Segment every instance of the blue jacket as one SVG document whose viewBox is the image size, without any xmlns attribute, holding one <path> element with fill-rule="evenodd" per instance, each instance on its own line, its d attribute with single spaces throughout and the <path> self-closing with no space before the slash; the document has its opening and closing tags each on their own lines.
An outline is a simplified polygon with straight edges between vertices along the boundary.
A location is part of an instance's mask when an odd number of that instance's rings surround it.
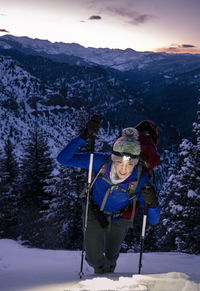
<svg viewBox="0 0 200 291">
<path fill-rule="evenodd" d="M 78 149 L 86 142 L 78 136 L 68 143 L 68 145 L 61 151 L 57 157 L 57 161 L 63 165 L 68 166 L 89 169 L 90 153 L 77 153 Z M 107 198 L 104 210 L 113 213 L 129 204 L 131 201 L 127 193 L 117 189 L 113 189 Z M 94 202 L 101 206 L 103 200 L 106 192 L 110 185 L 100 177 L 95 182 L 93 186 L 93 197 Z M 92 172 L 97 173 L 104 163 L 107 158 L 108 158 L 109 154 L 98 153 L 94 153 L 93 163 L 93 167 Z M 142 196 L 140 193 L 141 189 L 148 181 L 148 177 L 146 173 L 143 173 L 138 184 L 136 191 L 137 200 L 138 199 L 143 211 L 144 209 L 144 201 Z M 156 208 L 148 208 L 148 212 L 147 221 L 152 224 L 157 224 L 159 220 L 160 216 L 160 205 Z M 137 167 L 134 167 L 131 175 L 124 181 L 118 185 L 124 189 L 128 189 L 129 181 L 137 181 Z M 104 175 L 106 179 L 110 180 L 110 172 L 112 161 L 111 161 L 106 164 L 106 171 Z"/>
</svg>

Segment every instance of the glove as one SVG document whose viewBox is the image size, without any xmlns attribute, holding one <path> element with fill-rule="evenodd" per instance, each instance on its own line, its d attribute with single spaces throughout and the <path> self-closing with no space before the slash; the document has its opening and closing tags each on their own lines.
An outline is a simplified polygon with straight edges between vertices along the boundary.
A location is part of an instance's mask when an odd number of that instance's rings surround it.
<svg viewBox="0 0 200 291">
<path fill-rule="evenodd" d="M 101 116 L 97 114 L 94 114 L 91 118 L 87 123 L 85 129 L 83 131 L 80 135 L 80 136 L 83 140 L 87 140 L 89 137 L 94 136 L 98 133 L 99 128 L 101 120 Z"/>
<path fill-rule="evenodd" d="M 155 190 L 153 186 L 152 186 L 149 182 L 146 186 L 141 189 L 141 193 L 143 197 L 144 202 L 151 208 L 156 208 L 158 205 L 158 198 L 157 198 Z"/>
</svg>

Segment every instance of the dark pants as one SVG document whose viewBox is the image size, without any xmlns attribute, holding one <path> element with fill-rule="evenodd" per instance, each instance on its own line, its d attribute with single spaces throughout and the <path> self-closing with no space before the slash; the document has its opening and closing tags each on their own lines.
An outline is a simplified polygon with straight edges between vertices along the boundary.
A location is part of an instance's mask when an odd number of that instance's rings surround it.
<svg viewBox="0 0 200 291">
<path fill-rule="evenodd" d="M 106 228 L 102 228 L 98 221 L 90 209 L 88 217 L 88 223 L 85 237 L 85 241 L 86 259 L 89 265 L 93 267 L 99 267 L 104 264 L 105 256 L 111 266 L 115 265 L 117 260 L 119 256 L 121 245 L 127 233 L 129 226 L 129 221 L 124 219 L 120 219 L 115 221 L 110 222 L 110 226 Z"/>
</svg>

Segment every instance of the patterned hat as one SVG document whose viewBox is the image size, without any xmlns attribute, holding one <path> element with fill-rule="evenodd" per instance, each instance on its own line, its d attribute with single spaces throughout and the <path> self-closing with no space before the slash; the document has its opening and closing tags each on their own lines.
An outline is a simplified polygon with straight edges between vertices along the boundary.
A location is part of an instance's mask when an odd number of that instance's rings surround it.
<svg viewBox="0 0 200 291">
<path fill-rule="evenodd" d="M 112 156 L 112 160 L 116 160 L 116 156 L 115 158 L 113 155 L 121 157 L 123 156 L 127 156 L 133 159 L 139 159 L 139 156 L 141 151 L 140 144 L 138 138 L 138 131 L 134 128 L 129 127 L 122 130 L 122 136 L 116 140 L 113 146 Z"/>
</svg>

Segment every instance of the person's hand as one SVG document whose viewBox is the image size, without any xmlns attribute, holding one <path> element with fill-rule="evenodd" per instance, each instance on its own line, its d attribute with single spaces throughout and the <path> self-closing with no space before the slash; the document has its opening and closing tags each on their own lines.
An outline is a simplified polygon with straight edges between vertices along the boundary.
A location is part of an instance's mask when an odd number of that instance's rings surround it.
<svg viewBox="0 0 200 291">
<path fill-rule="evenodd" d="M 80 137 L 84 140 L 88 140 L 87 139 L 92 136 L 96 136 L 98 132 L 101 120 L 101 116 L 97 114 L 94 114 L 87 123 L 85 128 L 81 134 L 80 133 Z"/>
<path fill-rule="evenodd" d="M 148 207 L 152 208 L 156 208 L 158 205 L 158 198 L 157 198 L 155 190 L 153 186 L 149 183 L 141 189 L 141 193 L 143 197 L 144 202 L 148 205 Z"/>
</svg>

